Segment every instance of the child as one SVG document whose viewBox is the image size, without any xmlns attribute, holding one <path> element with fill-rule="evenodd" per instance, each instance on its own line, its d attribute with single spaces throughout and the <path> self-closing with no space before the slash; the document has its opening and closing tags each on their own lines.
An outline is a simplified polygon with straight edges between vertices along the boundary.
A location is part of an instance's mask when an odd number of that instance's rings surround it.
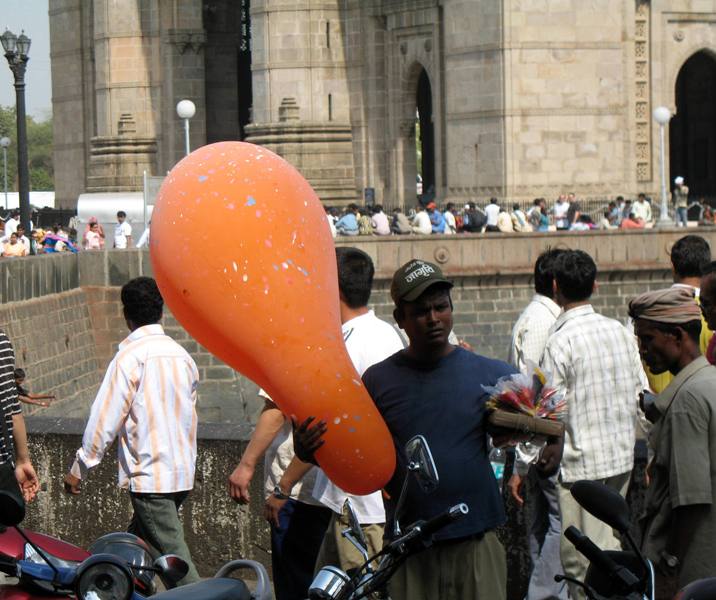
<svg viewBox="0 0 716 600">
<path fill-rule="evenodd" d="M 30 394 L 27 390 L 22 387 L 22 385 L 26 377 L 25 371 L 21 368 L 16 368 L 14 371 L 14 375 L 17 391 L 19 401 L 26 403 L 44 407 L 48 407 L 51 401 L 55 399 L 55 394 L 45 395 L 36 395 Z"/>
</svg>

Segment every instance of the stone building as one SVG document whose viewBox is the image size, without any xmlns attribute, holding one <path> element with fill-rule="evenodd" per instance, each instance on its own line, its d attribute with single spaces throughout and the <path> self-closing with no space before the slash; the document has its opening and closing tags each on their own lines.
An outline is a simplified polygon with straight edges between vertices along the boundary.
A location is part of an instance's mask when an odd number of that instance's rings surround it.
<svg viewBox="0 0 716 600">
<path fill-rule="evenodd" d="M 651 117 L 652 109 L 663 104 L 677 114 L 667 128 L 667 176 L 684 175 L 694 196 L 716 197 L 716 11 L 712 0 L 50 0 L 50 17 L 57 201 L 72 208 L 80 192 L 139 190 L 143 170 L 162 175 L 183 155 L 183 128 L 174 110 L 179 99 L 191 98 L 199 109 L 191 122 L 192 147 L 221 140 L 245 140 L 269 146 L 298 167 L 327 204 L 340 204 L 362 198 L 366 188 L 373 188 L 376 202 L 389 206 L 414 204 L 418 172 L 425 190 L 432 186 L 441 201 L 462 201 L 493 196 L 519 200 L 571 190 L 587 198 L 644 192 L 659 196 L 659 129 Z"/>
</svg>

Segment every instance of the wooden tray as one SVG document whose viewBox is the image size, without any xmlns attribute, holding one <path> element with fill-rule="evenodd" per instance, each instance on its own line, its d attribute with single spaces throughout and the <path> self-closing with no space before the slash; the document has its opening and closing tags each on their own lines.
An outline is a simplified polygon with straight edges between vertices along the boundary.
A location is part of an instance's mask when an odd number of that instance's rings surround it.
<svg viewBox="0 0 716 600">
<path fill-rule="evenodd" d="M 565 427 L 563 422 L 556 420 L 532 417 L 527 415 L 500 409 L 496 409 L 491 411 L 488 417 L 488 422 L 494 426 L 515 431 L 524 434 L 532 433 L 536 435 L 541 435 L 549 437 L 559 437 L 563 435 Z"/>
</svg>

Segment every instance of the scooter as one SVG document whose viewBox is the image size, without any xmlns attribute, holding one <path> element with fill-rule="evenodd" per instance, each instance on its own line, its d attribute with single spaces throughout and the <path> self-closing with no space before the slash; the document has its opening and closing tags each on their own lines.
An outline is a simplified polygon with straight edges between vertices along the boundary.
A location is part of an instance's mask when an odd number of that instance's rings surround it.
<svg viewBox="0 0 716 600">
<path fill-rule="evenodd" d="M 600 483 L 592 481 L 578 481 L 571 487 L 571 494 L 585 510 L 617 531 L 626 538 L 632 551 L 605 551 L 598 547 L 576 527 L 570 526 L 564 531 L 565 537 L 591 562 L 583 582 L 564 575 L 555 575 L 555 581 L 568 581 L 583 588 L 587 597 L 593 600 L 654 600 L 654 569 L 652 564 L 642 553 L 629 531 L 630 525 L 629 508 L 624 498 L 616 491 Z"/>
<path fill-rule="evenodd" d="M 153 577 L 158 574 L 167 584 L 176 585 L 188 572 L 188 564 L 176 555 L 164 555 L 152 561 L 148 548 L 142 540 L 128 533 L 114 533 L 103 536 L 91 546 L 88 553 L 54 538 L 24 532 L 19 526 L 24 517 L 24 506 L 13 496 L 0 490 L 0 525 L 13 530 L 13 536 L 6 538 L 3 547 L 11 552 L 0 552 L 0 572 L 14 580 L 0 585 L 0 600 L 56 600 L 61 597 L 77 600 L 142 600 L 155 593 Z M 213 578 L 179 588 L 171 589 L 152 596 L 156 600 L 272 600 L 272 595 L 268 575 L 263 565 L 254 561 L 236 560 L 225 564 Z M 233 572 L 247 568 L 254 571 L 257 582 L 255 591 L 251 592 L 242 580 L 230 577 Z M 18 553 L 18 538 L 24 541 L 22 552 Z M 51 539 L 51 544 L 43 543 Z"/>
<path fill-rule="evenodd" d="M 376 556 L 369 557 L 366 542 L 357 517 L 349 500 L 346 501 L 348 510 L 350 527 L 341 534 L 351 542 L 362 555 L 365 563 L 351 575 L 334 566 L 324 566 L 317 574 L 309 590 L 309 600 L 358 600 L 375 594 L 381 598 L 388 598 L 387 582 L 409 556 L 431 546 L 433 534 L 443 527 L 467 514 L 469 510 L 466 504 L 459 503 L 431 519 L 414 523 L 402 531 L 399 520 L 405 500 L 409 478 L 414 476 L 423 491 L 427 494 L 437 489 L 440 480 L 427 442 L 423 436 L 415 436 L 406 445 L 405 449 L 408 460 L 407 471 L 396 508 L 392 539 Z"/>
</svg>

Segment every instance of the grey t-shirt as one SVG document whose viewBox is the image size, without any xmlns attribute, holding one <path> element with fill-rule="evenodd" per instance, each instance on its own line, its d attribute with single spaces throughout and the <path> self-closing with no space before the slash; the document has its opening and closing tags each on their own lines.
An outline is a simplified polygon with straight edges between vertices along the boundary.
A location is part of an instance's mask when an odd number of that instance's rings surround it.
<svg viewBox="0 0 716 600">
<path fill-rule="evenodd" d="M 710 365 L 703 356 L 686 366 L 657 397 L 656 404 L 662 415 L 652 429 L 649 441 L 655 453 L 651 468 L 651 482 L 647 492 L 645 514 L 643 522 L 643 549 L 651 560 L 658 561 L 660 553 L 664 550 L 673 524 L 673 512 L 674 508 L 701 505 L 701 519 L 687 548 L 669 548 L 680 557 L 679 587 L 701 578 L 712 577 L 716 570 L 716 454 L 716 396 L 713 392 L 716 387 L 716 367 Z"/>
</svg>

